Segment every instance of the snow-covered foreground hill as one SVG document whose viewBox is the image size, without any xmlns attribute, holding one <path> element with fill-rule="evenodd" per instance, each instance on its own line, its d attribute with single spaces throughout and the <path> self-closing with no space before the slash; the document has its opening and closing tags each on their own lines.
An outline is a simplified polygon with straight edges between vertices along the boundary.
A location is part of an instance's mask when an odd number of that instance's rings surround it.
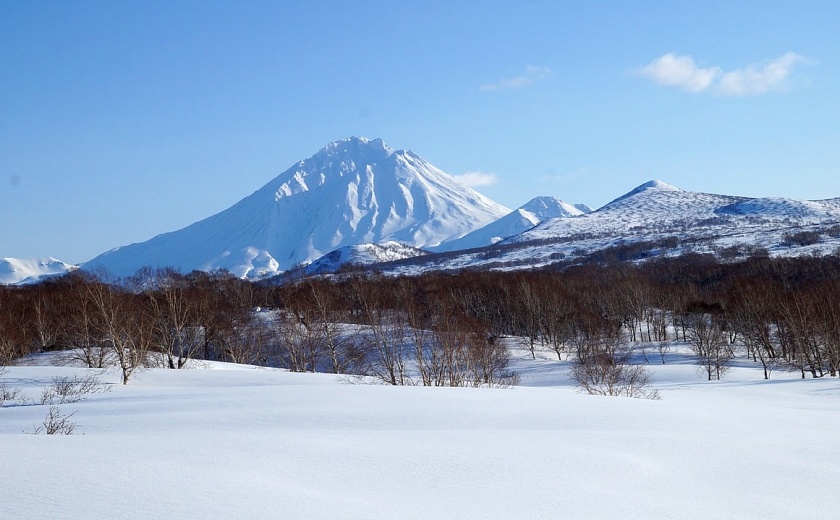
<svg viewBox="0 0 840 520">
<path fill-rule="evenodd" d="M 333 376 L 213 364 L 213 370 L 146 370 L 125 386 L 113 384 L 112 392 L 93 394 L 87 401 L 63 406 L 85 435 L 53 436 L 24 434 L 44 418 L 47 406 L 4 406 L 0 411 L 0 465 L 4 479 L 0 518 L 251 518 L 664 518 L 834 518 L 831 500 L 840 479 L 838 431 L 840 427 L 840 388 L 836 379 L 800 380 L 793 374 L 775 372 L 768 383 L 755 368 L 738 367 L 721 382 L 703 382 L 686 357 L 670 353 L 665 366 L 651 364 L 661 401 L 580 395 L 569 383 L 565 364 L 545 358 L 531 361 L 523 353 L 513 367 L 522 375 L 522 386 L 509 389 L 455 389 L 349 384 Z M 35 401 L 54 376 L 80 374 L 86 370 L 60 367 L 13 366 L 2 379 L 21 388 Z M 117 382 L 115 374 L 104 374 L 103 380 Z"/>
</svg>

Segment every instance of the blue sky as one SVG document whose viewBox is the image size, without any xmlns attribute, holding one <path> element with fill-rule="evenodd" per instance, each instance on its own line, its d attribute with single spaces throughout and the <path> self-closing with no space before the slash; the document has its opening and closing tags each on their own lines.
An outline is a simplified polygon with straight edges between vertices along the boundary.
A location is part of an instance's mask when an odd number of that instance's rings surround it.
<svg viewBox="0 0 840 520">
<path fill-rule="evenodd" d="M 840 197 L 840 4 L 833 2 L 774 2 L 568 1 L 259 2 L 161 1 L 48 2 L 0 0 L 0 257 L 50 256 L 81 263 L 108 249 L 177 229 L 226 208 L 331 141 L 354 135 L 382 138 L 394 148 L 410 148 L 451 175 L 465 175 L 484 194 L 512 208 L 540 194 L 597 207 L 653 178 L 690 190 L 738 195 L 814 199 Z"/>
</svg>

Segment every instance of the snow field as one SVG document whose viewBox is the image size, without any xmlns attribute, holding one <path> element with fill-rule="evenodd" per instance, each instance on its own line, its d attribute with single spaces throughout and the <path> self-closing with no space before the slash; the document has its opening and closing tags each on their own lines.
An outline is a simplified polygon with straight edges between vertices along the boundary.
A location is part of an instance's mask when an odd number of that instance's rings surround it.
<svg viewBox="0 0 840 520">
<path fill-rule="evenodd" d="M 114 373 L 102 374 L 113 390 L 61 408 L 78 423 L 83 436 L 24 435 L 44 418 L 46 406 L 4 406 L 0 411 L 0 466 L 6 476 L 0 518 L 705 518 L 829 518 L 840 470 L 833 462 L 839 457 L 840 389 L 837 379 L 801 380 L 795 374 L 775 372 L 764 382 L 759 370 L 747 364 L 735 367 L 722 382 L 703 382 L 684 352 L 669 352 L 666 365 L 649 364 L 663 399 L 656 401 L 581 395 L 568 383 L 567 363 L 554 361 L 546 351 L 535 360 L 518 350 L 513 368 L 522 376 L 521 386 L 508 389 L 431 388 L 349 384 L 341 377 L 211 363 L 212 370 L 145 370 L 123 388 Z M 85 369 L 48 366 L 12 366 L 2 379 L 36 400 L 52 377 L 87 373 Z"/>
</svg>

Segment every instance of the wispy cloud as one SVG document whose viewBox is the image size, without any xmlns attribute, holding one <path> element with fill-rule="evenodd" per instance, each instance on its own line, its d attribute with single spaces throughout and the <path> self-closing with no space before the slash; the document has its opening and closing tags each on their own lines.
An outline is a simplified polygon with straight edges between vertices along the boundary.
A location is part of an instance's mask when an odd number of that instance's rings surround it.
<svg viewBox="0 0 840 520">
<path fill-rule="evenodd" d="M 758 94 L 770 91 L 787 89 L 786 81 L 797 64 L 809 62 L 805 57 L 789 52 L 775 59 L 759 65 L 752 65 L 726 73 L 722 76 L 718 85 L 718 90 L 722 93 L 730 95 L 741 95 Z"/>
<path fill-rule="evenodd" d="M 476 171 L 469 171 L 463 174 L 453 176 L 456 180 L 465 185 L 473 188 L 492 185 L 497 183 L 499 179 L 495 174 Z"/>
<path fill-rule="evenodd" d="M 488 83 L 480 85 L 480 90 L 485 91 L 512 90 L 525 87 L 554 74 L 549 67 L 527 66 L 524 74 L 515 77 L 505 78 L 493 83 Z"/>
<path fill-rule="evenodd" d="M 662 56 L 634 72 L 653 81 L 659 85 L 678 88 L 691 93 L 712 92 L 722 95 L 737 96 L 760 94 L 772 91 L 782 91 L 788 89 L 788 80 L 797 64 L 810 61 L 794 52 L 789 52 L 779 57 L 765 62 L 751 64 L 728 72 L 717 66 L 702 67 L 697 65 L 692 57 L 676 55 L 671 53 Z"/>
</svg>

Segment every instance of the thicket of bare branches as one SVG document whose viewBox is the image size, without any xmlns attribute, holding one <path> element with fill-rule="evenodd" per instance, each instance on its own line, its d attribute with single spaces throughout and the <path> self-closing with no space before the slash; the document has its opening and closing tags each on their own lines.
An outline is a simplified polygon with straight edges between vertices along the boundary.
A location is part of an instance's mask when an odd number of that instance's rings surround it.
<svg viewBox="0 0 840 520">
<path fill-rule="evenodd" d="M 44 405 L 48 404 L 55 405 L 74 403 L 87 399 L 89 395 L 107 391 L 108 387 L 104 385 L 95 374 L 89 374 L 83 377 L 75 375 L 72 377 L 54 377 L 50 385 L 44 388 L 42 392 L 40 404 Z"/>
<path fill-rule="evenodd" d="M 734 357 L 734 353 L 729 343 L 723 322 L 712 316 L 704 314 L 691 315 L 689 327 L 689 340 L 691 347 L 697 358 L 698 365 L 708 380 L 720 380 L 728 369 L 730 360 Z"/>
<path fill-rule="evenodd" d="M 767 379 L 774 370 L 793 369 L 805 377 L 839 376 L 840 361 L 840 261 L 835 257 L 788 259 L 753 258 L 739 263 L 722 263 L 702 254 L 651 262 L 638 266 L 624 263 L 579 265 L 560 271 L 438 273 L 409 278 L 359 274 L 303 280 L 278 286 L 248 283 L 223 273 L 180 273 L 170 270 L 144 270 L 128 280 L 113 280 L 104 273 L 77 272 L 29 287 L 0 287 L 0 366 L 32 353 L 69 349 L 89 368 L 116 366 L 125 384 L 138 369 L 151 364 L 175 369 L 188 367 L 192 358 L 285 367 L 294 370 L 366 375 L 388 384 L 473 386 L 510 384 L 514 379 L 504 337 L 521 337 L 532 358 L 542 351 L 573 362 L 588 380 L 603 380 L 609 390 L 613 376 L 636 382 L 642 374 L 593 374 L 598 371 L 633 366 L 633 361 L 617 350 L 605 358 L 594 346 L 621 337 L 640 353 L 659 352 L 658 362 L 666 362 L 671 342 L 680 340 L 694 346 L 699 366 L 710 379 L 722 376 L 732 356 L 742 356 L 761 366 Z"/>
</svg>

